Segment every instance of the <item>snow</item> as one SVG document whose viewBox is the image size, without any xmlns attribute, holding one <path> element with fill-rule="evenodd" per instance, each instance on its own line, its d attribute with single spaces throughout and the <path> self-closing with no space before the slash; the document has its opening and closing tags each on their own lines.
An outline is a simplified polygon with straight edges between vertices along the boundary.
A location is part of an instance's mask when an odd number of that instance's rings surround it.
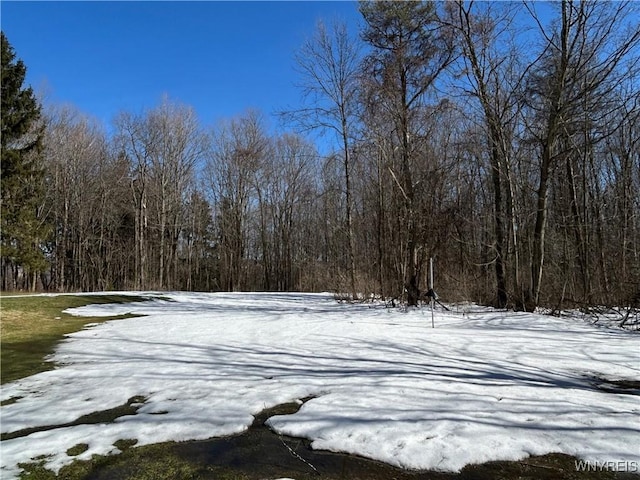
<svg viewBox="0 0 640 480">
<path fill-rule="evenodd" d="M 88 306 L 69 310 L 76 315 L 109 316 L 131 313 L 144 316 L 101 323 L 67 336 L 52 357 L 60 367 L 2 386 L 1 399 L 21 398 L 1 408 L 3 434 L 33 427 L 68 424 L 84 415 L 120 406 L 136 395 L 146 398 L 136 415 L 122 416 L 112 423 L 66 426 L 1 442 L 1 477 L 12 478 L 20 473 L 19 464 L 45 454 L 46 467 L 56 471 L 75 459 L 119 452 L 113 443 L 120 439 L 138 439 L 138 445 L 174 440 L 203 439 L 242 432 L 253 422 L 253 415 L 268 407 L 312 396 L 296 414 L 272 417 L 268 424 L 279 433 L 309 438 L 313 448 L 357 454 L 406 468 L 457 472 L 467 464 L 498 460 L 513 460 L 551 452 L 561 452 L 595 462 L 640 462 L 640 403 L 637 396 L 603 392 L 593 387 L 594 378 L 619 380 L 640 378 L 640 352 L 637 333 L 595 326 L 584 320 L 499 311 L 474 307 L 452 312 L 437 311 L 433 330 L 430 310 L 403 311 L 370 304 L 339 304 L 328 294 L 162 293 L 165 300 Z M 67 456 L 66 450 L 82 442 L 90 447 L 77 457 Z"/>
</svg>

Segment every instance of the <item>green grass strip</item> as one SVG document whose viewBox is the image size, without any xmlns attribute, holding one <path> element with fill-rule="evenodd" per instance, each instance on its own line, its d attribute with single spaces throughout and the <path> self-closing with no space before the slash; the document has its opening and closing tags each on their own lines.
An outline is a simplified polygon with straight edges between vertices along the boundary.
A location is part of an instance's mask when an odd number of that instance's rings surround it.
<svg viewBox="0 0 640 480">
<path fill-rule="evenodd" d="M 57 343 L 67 334 L 81 330 L 88 324 L 123 318 L 129 318 L 133 315 L 106 317 L 78 317 L 63 312 L 65 309 L 93 304 L 124 303 L 148 300 L 146 296 L 112 295 L 76 295 L 0 297 L 0 383 L 2 384 L 55 368 L 54 364 L 44 359 L 53 352 Z"/>
</svg>

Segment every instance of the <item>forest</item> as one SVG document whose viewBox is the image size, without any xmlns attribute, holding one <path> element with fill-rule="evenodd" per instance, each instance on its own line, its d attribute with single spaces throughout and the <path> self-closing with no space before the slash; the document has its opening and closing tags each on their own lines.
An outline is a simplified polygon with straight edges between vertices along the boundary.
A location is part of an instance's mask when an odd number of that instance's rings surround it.
<svg viewBox="0 0 640 480">
<path fill-rule="evenodd" d="M 352 298 L 380 297 L 417 306 L 427 291 L 429 258 L 436 263 L 436 291 L 446 302 L 466 300 L 521 310 L 574 308 L 590 305 L 640 306 L 640 32 L 637 3 L 566 0 L 551 3 L 552 19 L 541 19 L 533 3 L 455 1 L 359 2 L 363 29 L 354 37 L 343 22 L 321 23 L 295 54 L 300 83 L 300 106 L 280 113 L 281 130 L 273 130 L 263 112 L 248 111 L 213 126 L 201 125 L 193 107 L 164 96 L 153 109 L 137 113 L 122 111 L 108 129 L 72 106 L 41 104 L 30 87 L 23 85 L 27 68 L 2 34 L 2 177 L 1 286 L 4 291 L 188 290 L 193 291 L 333 291 Z M 331 145 L 330 153 L 322 153 L 311 132 L 324 132 Z"/>
</svg>

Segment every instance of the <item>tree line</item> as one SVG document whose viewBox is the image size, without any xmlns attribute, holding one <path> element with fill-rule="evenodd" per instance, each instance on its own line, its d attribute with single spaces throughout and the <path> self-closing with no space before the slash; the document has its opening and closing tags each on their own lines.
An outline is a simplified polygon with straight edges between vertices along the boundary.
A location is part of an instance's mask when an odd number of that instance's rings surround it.
<svg viewBox="0 0 640 480">
<path fill-rule="evenodd" d="M 39 106 L 30 89 L 21 87 L 26 69 L 2 34 L 2 289 L 44 289 L 58 291 L 130 289 L 337 291 L 356 297 L 372 294 L 417 304 L 426 292 L 428 258 L 435 258 L 438 292 L 448 300 L 470 300 L 529 311 L 540 305 L 556 308 L 598 304 L 636 305 L 640 304 L 640 35 L 634 2 L 588 2 L 566 0 L 544 6 L 552 12 L 539 16 L 536 3 L 362 1 L 359 7 L 363 22 L 358 37 L 352 37 L 344 23 L 321 24 L 296 54 L 301 96 L 300 106 L 280 114 L 286 128 L 274 133 L 260 112 L 250 111 L 211 127 L 202 127 L 193 108 L 164 97 L 155 108 L 137 114 L 122 112 L 113 122 L 112 134 L 73 107 Z M 332 153 L 321 154 L 306 132 L 321 129 L 333 141 Z"/>
</svg>

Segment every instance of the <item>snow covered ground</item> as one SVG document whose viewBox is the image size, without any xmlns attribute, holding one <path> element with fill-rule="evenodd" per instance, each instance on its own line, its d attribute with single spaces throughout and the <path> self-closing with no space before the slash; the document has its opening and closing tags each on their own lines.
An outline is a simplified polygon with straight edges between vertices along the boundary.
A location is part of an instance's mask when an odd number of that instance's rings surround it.
<svg viewBox="0 0 640 480">
<path fill-rule="evenodd" d="M 79 425 L 34 433 L 1 443 L 1 476 L 8 479 L 19 474 L 18 464 L 45 454 L 47 467 L 56 470 L 74 459 L 117 452 L 117 439 L 137 439 L 139 445 L 172 440 L 202 439 L 241 432 L 251 424 L 253 414 L 277 404 L 314 395 L 296 414 L 271 418 L 270 426 L 280 433 L 312 439 L 312 447 L 361 455 L 406 468 L 457 471 L 469 463 L 515 459 L 551 452 L 561 452 L 596 462 L 640 462 L 640 404 L 638 395 L 608 393 L 594 388 L 594 377 L 626 381 L 640 378 L 639 333 L 595 326 L 582 319 L 563 319 L 524 313 L 500 312 L 473 307 L 464 312 L 436 312 L 434 330 L 429 309 L 405 312 L 380 306 L 337 304 L 329 294 L 246 294 L 162 293 L 168 300 L 80 307 L 70 311 L 78 315 L 109 316 L 130 312 L 146 316 L 103 323 L 73 334 L 59 346 L 53 358 L 61 367 L 2 386 L 1 399 L 20 398 L 1 408 L 2 433 L 33 427 L 66 424 L 85 414 L 117 407 L 136 395 L 147 398 L 136 415 L 124 416 L 109 424 Z M 64 453 L 79 442 L 89 444 L 88 450 L 73 458 Z"/>
</svg>

